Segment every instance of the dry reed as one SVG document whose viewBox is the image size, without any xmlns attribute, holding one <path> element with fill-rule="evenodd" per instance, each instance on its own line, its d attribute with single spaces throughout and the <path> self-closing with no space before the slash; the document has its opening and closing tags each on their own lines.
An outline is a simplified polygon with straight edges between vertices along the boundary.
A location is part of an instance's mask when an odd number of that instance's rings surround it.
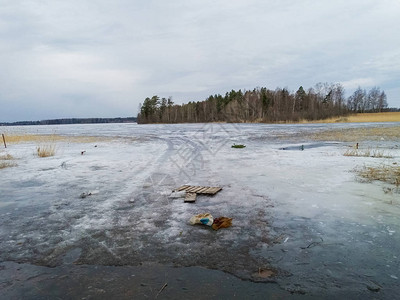
<svg viewBox="0 0 400 300">
<path fill-rule="evenodd" d="M 42 145 L 37 147 L 37 156 L 42 157 L 47 157 L 54 156 L 56 152 L 56 146 L 53 144 L 49 144 L 45 145 Z"/>
<path fill-rule="evenodd" d="M 5 161 L 0 161 L 0 169 L 9 168 L 7 167 L 12 167 L 16 166 L 16 164 L 11 162 Z"/>
<path fill-rule="evenodd" d="M 382 166 L 374 167 L 365 167 L 357 171 L 359 176 L 369 181 L 380 181 L 395 185 L 398 187 L 400 186 L 400 166 L 392 165 L 380 165 Z"/>
<path fill-rule="evenodd" d="M 14 158 L 13 156 L 9 154 L 4 154 L 6 155 L 0 155 L 0 160 L 13 160 Z"/>
<path fill-rule="evenodd" d="M 4 168 L 16 166 L 17 165 L 13 162 L 11 161 L 15 158 L 13 156 L 9 154 L 4 154 L 6 155 L 0 155 L 0 169 L 4 169 Z"/>
<path fill-rule="evenodd" d="M 346 156 L 363 157 L 383 158 L 392 158 L 392 156 L 388 154 L 387 154 L 382 150 L 374 149 L 376 150 L 364 149 L 366 150 L 353 149 L 349 149 L 342 155 Z"/>
</svg>

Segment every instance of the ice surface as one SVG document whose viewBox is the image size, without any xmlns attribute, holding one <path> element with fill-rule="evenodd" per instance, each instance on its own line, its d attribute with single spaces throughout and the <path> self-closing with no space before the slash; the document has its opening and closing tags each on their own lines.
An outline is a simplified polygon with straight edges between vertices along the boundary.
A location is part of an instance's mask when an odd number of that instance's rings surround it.
<svg viewBox="0 0 400 300">
<path fill-rule="evenodd" d="M 59 265 L 73 257 L 79 263 L 112 265 L 154 262 L 180 266 L 201 266 L 228 271 L 242 278 L 262 280 L 251 276 L 261 267 L 278 269 L 277 283 L 289 290 L 301 289 L 316 294 L 325 289 L 365 290 L 371 280 L 384 287 L 386 295 L 392 295 L 397 288 L 400 266 L 398 256 L 400 249 L 400 198 L 398 193 L 384 193 L 383 183 L 363 183 L 358 180 L 353 170 L 364 165 L 400 162 L 400 141 L 372 142 L 376 146 L 389 151 L 393 158 L 343 157 L 349 143 L 317 142 L 303 139 L 304 134 L 326 129 L 378 125 L 358 124 L 277 125 L 247 124 L 191 124 L 167 125 L 95 124 L 78 125 L 6 127 L 6 133 L 53 134 L 69 136 L 97 136 L 100 140 L 90 143 L 58 142 L 56 156 L 45 158 L 34 156 L 36 143 L 12 144 L 2 152 L 15 156 L 18 166 L 0 170 L 0 257 L 2 261 L 29 262 L 46 265 Z M 184 184 L 211 186 L 220 186 L 224 189 L 214 196 L 199 195 L 195 204 L 184 203 L 182 198 L 170 197 L 172 190 Z M 224 216 L 233 218 L 233 227 L 214 231 L 210 227 L 189 225 L 190 216 L 208 211 L 215 217 Z M 244 149 L 231 149 L 233 143 L 246 144 Z M 80 198 L 81 193 L 91 193 L 90 197 Z"/>
</svg>

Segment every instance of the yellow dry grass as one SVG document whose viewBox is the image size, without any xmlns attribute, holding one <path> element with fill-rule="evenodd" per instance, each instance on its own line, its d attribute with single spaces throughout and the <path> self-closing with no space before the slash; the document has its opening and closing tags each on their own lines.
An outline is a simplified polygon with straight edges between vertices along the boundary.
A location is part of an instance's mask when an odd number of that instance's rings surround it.
<svg viewBox="0 0 400 300">
<path fill-rule="evenodd" d="M 55 134 L 50 135 L 46 135 L 24 134 L 5 134 L 5 137 L 7 144 L 15 144 L 28 142 L 43 143 L 69 142 L 80 143 L 89 143 L 98 142 L 106 139 L 102 137 L 88 136 L 69 136 L 53 135 Z"/>
<path fill-rule="evenodd" d="M 323 141 L 331 141 L 354 142 L 360 142 L 368 140 L 371 141 L 378 141 L 382 140 L 395 141 L 399 141 L 400 137 L 400 126 L 394 126 L 392 127 L 380 127 L 358 128 L 352 128 L 331 130 L 323 131 L 310 135 L 309 137 L 314 140 Z"/>
<path fill-rule="evenodd" d="M 375 122 L 400 122 L 400 112 L 383 112 L 381 113 L 360 113 L 342 117 L 331 118 L 322 120 L 311 121 L 303 120 L 299 123 L 352 123 Z"/>
<path fill-rule="evenodd" d="M 54 156 L 56 152 L 56 146 L 53 144 L 49 144 L 45 145 L 42 145 L 37 147 L 37 155 L 40 157 L 47 157 Z"/>
<path fill-rule="evenodd" d="M 354 115 L 351 115 L 345 118 L 349 119 L 348 120 L 348 122 L 395 122 L 400 122 L 400 112 L 384 112 L 382 113 L 362 113 Z"/>
</svg>

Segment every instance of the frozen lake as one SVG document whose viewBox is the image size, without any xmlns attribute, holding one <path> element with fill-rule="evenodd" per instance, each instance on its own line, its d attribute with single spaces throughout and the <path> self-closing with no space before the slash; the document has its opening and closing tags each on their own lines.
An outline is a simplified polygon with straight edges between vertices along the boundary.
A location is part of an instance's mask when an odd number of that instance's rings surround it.
<svg viewBox="0 0 400 300">
<path fill-rule="evenodd" d="M 7 134 L 29 134 L 97 137 L 87 142 L 56 141 L 56 156 L 41 159 L 34 155 L 38 142 L 12 144 L 1 152 L 13 155 L 18 166 L 0 170 L 0 262 L 20 262 L 46 266 L 59 266 L 71 264 L 138 266 L 142 264 L 158 264 L 183 267 L 198 266 L 227 272 L 245 280 L 272 282 L 283 290 L 297 295 L 320 296 L 339 295 L 357 297 L 393 298 L 397 296 L 400 274 L 400 194 L 395 191 L 388 192 L 386 184 L 361 182 L 354 171 L 358 167 L 400 163 L 400 140 L 364 141 L 359 146 L 375 148 L 390 154 L 391 158 L 349 157 L 342 154 L 355 144 L 336 141 L 313 141 L 309 134 L 329 129 L 400 125 L 394 124 L 331 124 L 291 125 L 239 124 L 186 124 L 164 125 L 110 124 L 9 127 L 0 127 Z M 184 203 L 182 198 L 170 198 L 171 190 L 185 184 L 207 186 L 219 186 L 224 189 L 215 196 L 198 196 L 195 203 Z M 190 216 L 203 212 L 234 218 L 232 227 L 215 231 L 205 226 L 190 226 Z M 247 145 L 242 149 L 230 148 L 234 143 Z M 79 197 L 83 193 L 93 193 L 85 198 Z M 262 276 L 272 271 L 273 276 Z"/>
</svg>

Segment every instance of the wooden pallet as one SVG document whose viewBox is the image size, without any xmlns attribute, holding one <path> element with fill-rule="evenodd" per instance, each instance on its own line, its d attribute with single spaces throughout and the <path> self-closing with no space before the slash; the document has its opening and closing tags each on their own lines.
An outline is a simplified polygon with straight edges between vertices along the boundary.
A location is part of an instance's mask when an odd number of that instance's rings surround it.
<svg viewBox="0 0 400 300">
<path fill-rule="evenodd" d="M 220 187 L 212 187 L 196 186 L 184 185 L 175 190 L 178 191 L 185 191 L 188 193 L 203 194 L 214 195 L 223 189 Z"/>
</svg>

